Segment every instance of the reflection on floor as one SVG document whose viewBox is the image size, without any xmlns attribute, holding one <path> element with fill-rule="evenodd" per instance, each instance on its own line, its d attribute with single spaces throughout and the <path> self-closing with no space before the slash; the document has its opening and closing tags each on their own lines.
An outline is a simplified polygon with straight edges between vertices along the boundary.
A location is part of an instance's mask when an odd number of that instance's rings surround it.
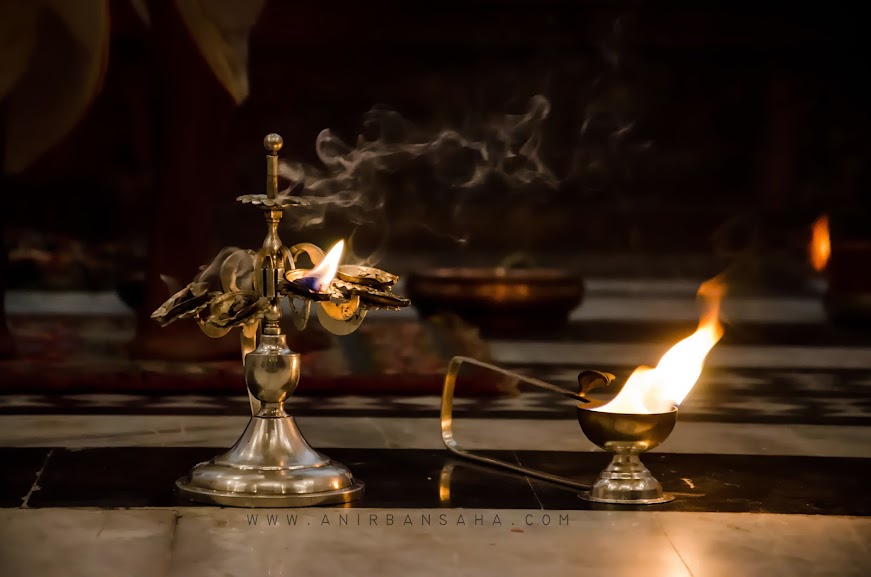
<svg viewBox="0 0 871 577">
<path fill-rule="evenodd" d="M 349 507 L 301 510 L 244 510 L 186 506 L 172 496 L 172 480 L 234 442 L 244 426 L 248 405 L 241 388 L 236 395 L 32 394 L 0 395 L 0 576 L 121 575 L 139 576 L 270 575 L 460 575 L 706 575 L 871 575 L 871 506 L 866 485 L 871 473 L 871 336 L 826 326 L 817 297 L 791 299 L 741 298 L 726 304 L 732 323 L 684 406 L 675 433 L 644 461 L 677 499 L 669 504 L 634 510 L 588 504 L 569 489 L 460 462 L 442 449 L 437 417 L 439 400 L 433 395 L 373 397 L 358 394 L 295 398 L 289 403 L 310 443 L 349 465 L 368 486 L 365 498 Z M 491 342 L 498 363 L 570 388 L 580 365 L 612 371 L 622 380 L 636 365 L 652 361 L 693 323 L 695 312 L 692 284 L 593 281 L 590 296 L 565 334 L 551 341 L 542 336 Z M 456 434 L 465 447 L 582 480 L 591 478 L 607 459 L 580 435 L 571 404 L 531 390 L 512 397 L 457 399 Z M 12 310 L 34 315 L 47 301 L 18 294 Z M 77 310 L 77 295 L 66 295 L 41 312 L 55 314 Z M 112 300 L 100 296 L 97 314 L 112 312 Z"/>
</svg>

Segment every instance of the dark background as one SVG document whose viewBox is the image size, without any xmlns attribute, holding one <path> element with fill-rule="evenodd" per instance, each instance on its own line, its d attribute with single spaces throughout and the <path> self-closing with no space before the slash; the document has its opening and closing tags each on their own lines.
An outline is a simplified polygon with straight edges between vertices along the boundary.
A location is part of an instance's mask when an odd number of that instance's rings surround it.
<svg viewBox="0 0 871 577">
<path fill-rule="evenodd" d="M 200 126 L 226 122 L 220 115 L 194 122 L 168 113 L 154 64 L 154 47 L 161 35 L 142 26 L 125 2 L 113 2 L 109 69 L 101 92 L 77 130 L 27 172 L 4 184 L 9 243 L 14 247 L 31 244 L 51 252 L 76 244 L 82 261 L 114 270 L 109 276 L 132 274 L 144 267 L 149 227 L 153 225 L 159 179 L 157 165 L 168 133 L 183 133 L 199 150 L 187 165 L 186 186 L 203 188 L 198 194 L 218 248 L 229 243 L 256 247 L 264 234 L 259 214 L 235 205 L 236 195 L 263 191 L 262 137 L 273 130 L 286 139 L 282 157 L 314 162 L 314 140 L 327 127 L 353 142 L 365 112 L 376 104 L 385 104 L 427 130 L 473 126 L 491 115 L 522 112 L 531 96 L 542 93 L 551 103 L 541 154 L 561 180 L 558 189 L 534 195 L 483 190 L 464 201 L 464 210 L 456 215 L 446 208 L 452 200 L 396 193 L 387 196 L 391 232 L 388 251 L 434 250 L 460 257 L 473 251 L 554 250 L 592 251 L 598 254 L 709 253 L 721 256 L 744 250 L 783 254 L 803 263 L 808 225 L 823 211 L 859 215 L 866 203 L 869 113 L 867 41 L 859 8 L 843 3 L 641 1 L 477 0 L 430 2 L 269 1 L 250 41 L 250 97 L 234 115 L 221 139 L 209 135 Z M 347 235 L 348 223 L 334 214 L 322 229 L 299 234 L 307 241 Z M 13 285 L 35 282 L 25 252 L 13 261 Z M 97 285 L 107 279 L 85 275 L 74 282 Z M 213 170 L 221 174 L 219 187 L 201 174 Z M 198 98 L 193 83 L 178 98 Z"/>
</svg>

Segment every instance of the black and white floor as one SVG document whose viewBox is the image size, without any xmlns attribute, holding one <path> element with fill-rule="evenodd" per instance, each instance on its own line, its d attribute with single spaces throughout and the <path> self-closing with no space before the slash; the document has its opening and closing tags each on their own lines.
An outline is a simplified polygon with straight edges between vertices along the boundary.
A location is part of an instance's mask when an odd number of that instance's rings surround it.
<svg viewBox="0 0 871 577">
<path fill-rule="evenodd" d="M 0 395 L 0 573 L 3 577 L 73 575 L 185 576 L 372 575 L 666 575 L 865 576 L 871 572 L 871 335 L 828 327 L 817 297 L 737 297 L 726 302 L 727 334 L 710 356 L 701 379 L 682 406 L 677 427 L 667 442 L 643 459 L 677 500 L 669 504 L 632 510 L 588 504 L 569 489 L 473 465 L 450 456 L 440 442 L 437 397 L 364 397 L 294 398 L 288 405 L 311 444 L 350 466 L 367 485 L 366 497 L 350 507 L 296 510 L 244 510 L 189 506 L 173 496 L 173 480 L 232 444 L 245 426 L 248 403 L 246 397 L 99 395 Z M 560 339 L 501 340 L 490 343 L 498 364 L 569 388 L 580 368 L 604 369 L 624 378 L 637 365 L 654 363 L 675 341 L 692 330 L 696 313 L 693 283 L 591 281 L 590 295 Z M 591 479 L 608 460 L 580 434 L 571 402 L 532 390 L 513 398 L 456 400 L 456 435 L 464 447 L 581 480 Z M 21 294 L 10 297 L 9 309 L 31 311 L 37 306 L 83 310 L 73 296 L 50 303 Z"/>
</svg>

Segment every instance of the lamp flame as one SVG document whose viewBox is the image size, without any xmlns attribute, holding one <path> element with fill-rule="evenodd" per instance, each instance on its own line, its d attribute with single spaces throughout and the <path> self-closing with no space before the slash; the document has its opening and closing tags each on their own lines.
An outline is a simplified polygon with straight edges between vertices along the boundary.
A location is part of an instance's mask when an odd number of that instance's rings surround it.
<svg viewBox="0 0 871 577">
<path fill-rule="evenodd" d="M 719 321 L 720 304 L 725 291 L 724 285 L 716 277 L 702 284 L 697 292 L 704 305 L 697 330 L 693 334 L 674 345 L 661 359 L 655 368 L 641 366 L 634 371 L 620 392 L 613 400 L 592 410 L 614 413 L 635 414 L 652 414 L 668 412 L 681 403 L 691 390 L 700 376 L 706 356 L 723 335 L 723 328 Z"/>
<path fill-rule="evenodd" d="M 296 281 L 308 286 L 312 290 L 319 292 L 323 292 L 330 284 L 336 275 L 343 252 L 344 248 L 344 241 L 340 240 L 330 250 L 319 263 L 301 278 Z"/>
<path fill-rule="evenodd" d="M 809 253 L 811 264 L 817 272 L 822 272 L 826 267 L 831 254 L 831 246 L 828 215 L 824 214 L 816 219 L 812 225 L 812 234 L 809 249 Z"/>
</svg>

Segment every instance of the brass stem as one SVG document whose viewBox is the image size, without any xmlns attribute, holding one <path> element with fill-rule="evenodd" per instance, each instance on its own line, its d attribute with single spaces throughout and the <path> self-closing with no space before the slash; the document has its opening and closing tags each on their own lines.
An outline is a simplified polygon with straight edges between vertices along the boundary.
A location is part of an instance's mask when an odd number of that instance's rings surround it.
<svg viewBox="0 0 871 577">
<path fill-rule="evenodd" d="M 275 198 L 278 192 L 278 153 L 283 145 L 283 139 L 278 135 L 273 133 L 268 135 L 264 138 L 264 146 L 268 153 L 266 159 L 266 170 L 267 174 L 266 193 L 267 197 L 271 199 Z"/>
<path fill-rule="evenodd" d="M 266 335 L 281 335 L 280 319 L 282 318 L 281 301 L 281 296 L 277 296 L 272 299 L 270 309 L 265 313 L 262 325 L 261 334 Z"/>
<path fill-rule="evenodd" d="M 278 155 L 267 155 L 267 196 L 270 198 L 275 198 L 278 190 Z"/>
<path fill-rule="evenodd" d="M 270 210 L 264 213 L 268 229 L 267 234 L 262 247 L 269 249 L 273 257 L 277 257 L 280 250 L 283 245 L 278 232 L 278 227 L 284 213 L 280 210 Z"/>
<path fill-rule="evenodd" d="M 261 265 L 260 275 L 263 280 L 261 295 L 270 299 L 270 307 L 264 316 L 261 326 L 261 335 L 281 335 L 280 320 L 282 316 L 281 303 L 281 297 L 278 293 L 278 284 L 284 271 L 284 265 L 282 255 L 283 243 L 279 237 L 278 228 L 283 214 L 283 210 L 273 208 L 264 213 L 268 229 L 261 253 L 265 253 L 260 261 Z M 268 198 L 273 199 L 278 195 L 278 153 L 283 145 L 283 139 L 275 133 L 267 135 L 264 139 L 264 146 L 267 151 L 266 162 L 266 171 L 267 175 L 266 192 Z"/>
</svg>

